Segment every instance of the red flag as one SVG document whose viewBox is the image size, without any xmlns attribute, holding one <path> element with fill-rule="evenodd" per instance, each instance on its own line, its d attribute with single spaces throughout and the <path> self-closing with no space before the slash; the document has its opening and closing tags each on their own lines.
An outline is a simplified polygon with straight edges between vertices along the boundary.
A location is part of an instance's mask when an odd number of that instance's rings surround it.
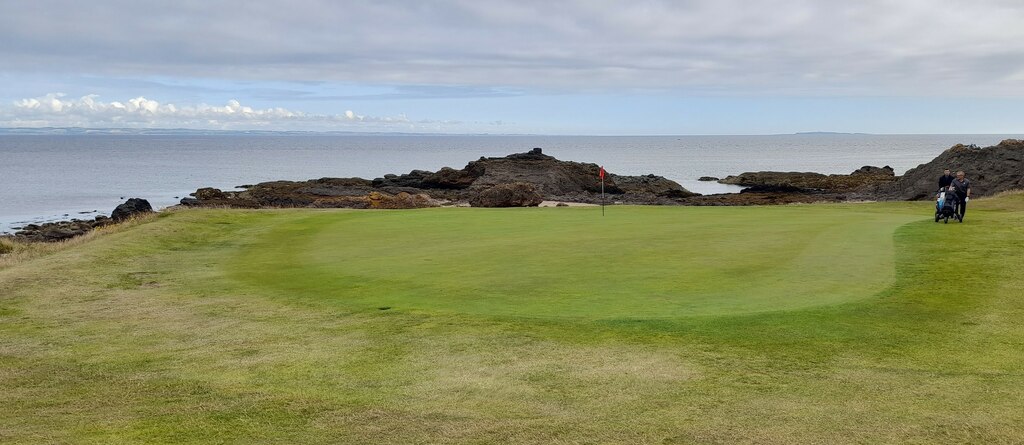
<svg viewBox="0 0 1024 445">
<path fill-rule="evenodd" d="M 599 178 L 603 180 L 605 177 L 605 170 L 602 165 L 600 168 L 599 174 Z"/>
</svg>

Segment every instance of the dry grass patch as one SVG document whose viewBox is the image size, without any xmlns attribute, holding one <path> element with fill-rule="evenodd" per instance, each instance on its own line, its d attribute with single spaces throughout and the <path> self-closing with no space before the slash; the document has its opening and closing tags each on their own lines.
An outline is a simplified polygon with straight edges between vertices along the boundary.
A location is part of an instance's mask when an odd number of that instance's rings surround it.
<svg viewBox="0 0 1024 445">
<path fill-rule="evenodd" d="M 120 223 L 97 228 L 82 235 L 67 240 L 56 242 L 22 242 L 9 238 L 0 238 L 0 270 L 20 264 L 41 257 L 86 244 L 92 240 L 109 234 L 122 232 L 138 225 L 155 220 L 160 214 L 150 214 L 140 215 Z"/>
</svg>

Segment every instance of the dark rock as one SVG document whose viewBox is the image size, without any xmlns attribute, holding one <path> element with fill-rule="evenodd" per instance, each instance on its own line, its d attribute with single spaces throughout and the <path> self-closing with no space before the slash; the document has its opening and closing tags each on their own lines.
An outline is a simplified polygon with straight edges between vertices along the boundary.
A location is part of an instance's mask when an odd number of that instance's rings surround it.
<svg viewBox="0 0 1024 445">
<path fill-rule="evenodd" d="M 520 182 L 505 184 L 498 184 L 486 189 L 481 190 L 469 199 L 470 205 L 474 207 L 531 207 L 539 205 L 544 199 L 532 184 Z"/>
<path fill-rule="evenodd" d="M 888 176 L 890 177 L 895 176 L 894 170 L 889 166 L 887 165 L 883 167 L 865 166 L 852 172 L 851 175 L 869 175 Z"/>
<path fill-rule="evenodd" d="M 556 207 L 568 207 L 570 206 L 566 203 L 562 202 L 558 202 L 556 205 Z"/>
<path fill-rule="evenodd" d="M 720 178 L 708 176 L 703 176 L 699 178 L 698 177 L 698 181 L 711 182 L 720 180 Z"/>
<path fill-rule="evenodd" d="M 533 160 L 557 160 L 554 157 L 542 154 L 542 148 L 536 147 L 525 153 L 514 154 L 506 156 L 506 159 Z"/>
<path fill-rule="evenodd" d="M 390 186 L 418 188 L 424 188 L 423 181 L 426 178 L 435 174 L 433 172 L 422 170 L 414 170 L 409 173 L 401 175 L 386 175 L 382 178 L 378 178 L 373 180 L 370 185 L 374 187 L 383 187 Z"/>
<path fill-rule="evenodd" d="M 204 188 L 199 188 L 196 192 L 189 194 L 199 200 L 205 200 L 226 199 L 227 195 L 219 189 L 208 187 Z"/>
<path fill-rule="evenodd" d="M 195 198 L 183 198 L 179 201 L 181 205 L 190 206 L 197 206 L 201 204 L 200 200 Z"/>
<path fill-rule="evenodd" d="M 748 187 L 762 187 L 758 190 L 787 193 L 782 190 L 819 193 L 846 192 L 858 190 L 878 184 L 891 183 L 896 180 L 891 168 L 864 167 L 849 175 L 835 174 L 831 175 L 809 172 L 773 172 L 769 171 L 755 172 L 748 172 L 722 179 L 718 182 L 724 184 L 730 184 Z"/>
<path fill-rule="evenodd" d="M 821 186 L 829 177 L 823 174 L 810 172 L 785 172 L 761 171 L 759 172 L 747 172 L 736 175 L 730 175 L 717 182 L 724 184 L 738 185 L 746 187 L 763 186 L 789 186 L 799 188 L 821 188 Z"/>
<path fill-rule="evenodd" d="M 110 216 L 115 222 L 119 222 L 141 214 L 149 213 L 153 212 L 153 208 L 147 200 L 138 198 L 132 198 L 116 207 Z"/>
<path fill-rule="evenodd" d="M 316 208 L 345 208 L 368 209 L 404 209 L 434 207 L 437 205 L 430 197 L 424 194 L 413 194 L 402 192 L 395 194 L 376 192 L 371 192 L 364 196 L 341 196 L 317 199 L 309 206 Z"/>
<path fill-rule="evenodd" d="M 82 235 L 93 229 L 96 223 L 95 221 L 71 220 L 45 223 L 41 225 L 29 225 L 16 232 L 13 237 L 16 240 L 30 242 L 54 242 L 61 241 Z"/>
<path fill-rule="evenodd" d="M 423 178 L 421 184 L 421 188 L 459 189 L 464 189 L 470 186 L 480 176 L 469 170 L 458 170 L 448 167 L 444 167 L 437 172 Z"/>
<path fill-rule="evenodd" d="M 624 194 L 630 195 L 650 195 L 673 198 L 683 198 L 697 195 L 687 190 L 677 183 L 660 176 L 653 175 L 633 176 L 607 175 L 614 180 L 617 186 Z"/>
</svg>

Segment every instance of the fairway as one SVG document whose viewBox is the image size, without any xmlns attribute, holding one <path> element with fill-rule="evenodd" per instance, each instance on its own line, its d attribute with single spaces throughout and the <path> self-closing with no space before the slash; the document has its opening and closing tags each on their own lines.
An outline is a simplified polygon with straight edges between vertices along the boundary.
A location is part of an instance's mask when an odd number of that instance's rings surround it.
<svg viewBox="0 0 1024 445">
<path fill-rule="evenodd" d="M 893 232 L 899 226 L 921 216 L 880 207 L 854 206 L 792 206 L 763 208 L 613 207 L 603 218 L 598 208 L 460 209 L 378 212 L 290 212 L 275 219 L 273 229 L 239 252 L 234 269 L 236 278 L 259 289 L 276 290 L 283 296 L 323 299 L 356 308 L 377 308 L 538 317 L 645 318 L 732 314 L 834 304 L 873 296 L 891 284 L 894 276 Z"/>
<path fill-rule="evenodd" d="M 181 210 L 106 230 L 25 259 L 0 263 L 0 443 L 361 444 L 1024 443 L 1024 254 L 1024 192 L 971 201 L 965 224 L 934 224 L 931 202 L 872 203 L 728 208 L 610 206 L 604 218 L 598 208 L 442 209 L 388 211 L 322 210 Z"/>
</svg>

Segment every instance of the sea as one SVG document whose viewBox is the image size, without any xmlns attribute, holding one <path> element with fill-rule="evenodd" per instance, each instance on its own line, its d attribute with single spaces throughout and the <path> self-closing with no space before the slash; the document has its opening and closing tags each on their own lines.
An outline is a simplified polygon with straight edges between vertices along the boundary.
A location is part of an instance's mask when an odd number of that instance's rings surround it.
<svg viewBox="0 0 1024 445">
<path fill-rule="evenodd" d="M 445 166 L 460 168 L 481 157 L 505 156 L 538 147 L 558 159 L 601 164 L 611 173 L 631 175 L 654 174 L 670 178 L 692 191 L 705 194 L 738 192 L 741 188 L 696 180 L 702 176 L 722 177 L 748 171 L 811 171 L 823 173 L 848 173 L 864 165 L 891 166 L 898 174 L 932 159 L 948 147 L 958 143 L 987 146 L 1022 135 L 884 135 L 816 133 L 806 134 L 743 136 L 575 136 L 275 134 L 151 135 L 87 134 L 0 134 L 0 232 L 11 232 L 25 224 L 109 214 L 116 205 L 131 197 L 147 198 L 157 209 L 173 205 L 202 186 L 233 190 L 239 186 L 273 180 L 302 180 L 326 177 L 358 177 L 373 179 L 390 173 L 401 174 L 416 169 L 435 171 Z"/>
</svg>

